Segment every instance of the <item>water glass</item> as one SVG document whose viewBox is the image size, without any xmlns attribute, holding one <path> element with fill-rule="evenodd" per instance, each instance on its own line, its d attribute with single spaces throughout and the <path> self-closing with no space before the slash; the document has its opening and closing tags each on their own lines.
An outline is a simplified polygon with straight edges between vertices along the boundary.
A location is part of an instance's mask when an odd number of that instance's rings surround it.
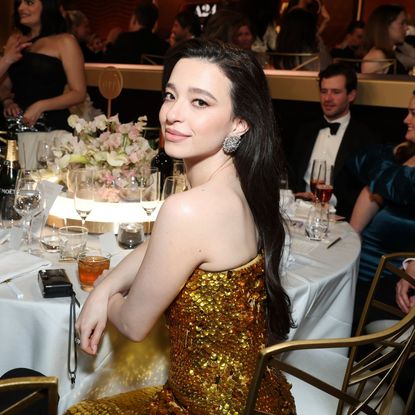
<svg viewBox="0 0 415 415">
<path fill-rule="evenodd" d="M 144 229 L 142 224 L 137 222 L 133 222 L 131 223 L 120 223 L 118 228 L 117 241 L 120 247 L 124 249 L 133 249 L 144 241 Z"/>
<path fill-rule="evenodd" d="M 41 229 L 40 238 L 40 244 L 43 250 L 50 253 L 55 253 L 59 252 L 59 229 L 54 223 L 50 226 L 45 224 Z"/>
<path fill-rule="evenodd" d="M 306 235 L 310 240 L 314 240 L 319 241 L 323 240 L 327 234 L 329 225 L 329 206 L 318 203 L 314 203 L 310 208 L 309 212 L 305 226 L 305 231 Z"/>
<path fill-rule="evenodd" d="M 78 226 L 66 226 L 59 228 L 59 261 L 75 261 L 81 253 L 85 252 L 87 243 L 88 229 L 84 227 Z"/>
</svg>

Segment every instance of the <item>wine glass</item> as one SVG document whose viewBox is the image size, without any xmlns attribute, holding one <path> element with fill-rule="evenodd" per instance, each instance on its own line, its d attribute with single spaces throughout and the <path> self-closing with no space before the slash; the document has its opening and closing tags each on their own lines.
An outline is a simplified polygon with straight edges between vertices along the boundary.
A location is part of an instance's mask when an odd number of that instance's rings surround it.
<svg viewBox="0 0 415 415">
<path fill-rule="evenodd" d="M 316 192 L 316 188 L 318 183 L 325 183 L 326 177 L 326 161 L 324 160 L 320 160 L 314 159 L 316 160 L 313 160 L 310 178 L 310 189 L 313 194 L 317 197 Z"/>
<path fill-rule="evenodd" d="M 316 196 L 319 201 L 323 204 L 324 204 L 328 203 L 330 199 L 333 192 L 333 167 L 334 166 L 330 165 L 327 168 L 324 182 L 322 181 L 318 182 L 316 186 Z"/>
<path fill-rule="evenodd" d="M 40 140 L 38 143 L 37 147 L 37 151 L 36 155 L 37 159 L 37 165 L 39 169 L 47 169 L 52 162 L 54 161 L 54 157 L 52 149 L 52 145 L 48 142 L 44 140 Z"/>
<path fill-rule="evenodd" d="M 152 174 L 150 171 L 150 174 L 144 175 L 138 177 L 141 189 L 140 198 L 140 202 L 143 209 L 146 212 L 148 220 L 148 224 L 147 229 L 150 234 L 150 225 L 151 223 L 150 218 L 151 216 L 158 206 L 160 197 L 159 188 L 157 184 L 157 180 L 155 180 L 155 176 L 157 173 Z"/>
<path fill-rule="evenodd" d="M 182 192 L 186 190 L 186 182 L 184 174 L 179 176 L 170 176 L 166 178 L 163 186 L 162 197 L 161 199 L 164 200 L 169 196 L 173 194 Z"/>
<path fill-rule="evenodd" d="M 80 217 L 81 218 L 82 226 L 84 226 L 86 219 L 92 210 L 94 203 L 95 194 L 94 183 L 94 170 L 90 169 L 77 169 L 73 171 L 74 185 L 74 203 L 75 209 Z"/>
<path fill-rule="evenodd" d="M 17 213 L 22 217 L 26 231 L 27 237 L 27 250 L 30 254 L 32 251 L 31 247 L 32 241 L 32 225 L 33 217 L 40 213 L 44 208 L 44 198 L 42 193 L 40 176 L 37 171 L 29 170 L 20 170 L 16 182 L 14 206 Z"/>
</svg>

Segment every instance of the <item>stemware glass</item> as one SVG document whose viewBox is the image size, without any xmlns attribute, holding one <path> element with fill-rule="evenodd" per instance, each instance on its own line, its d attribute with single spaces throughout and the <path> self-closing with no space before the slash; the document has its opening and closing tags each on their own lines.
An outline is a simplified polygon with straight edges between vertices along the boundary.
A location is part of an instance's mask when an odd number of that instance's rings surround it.
<svg viewBox="0 0 415 415">
<path fill-rule="evenodd" d="M 95 194 L 95 190 L 94 179 L 95 173 L 93 169 L 77 169 L 72 173 L 73 175 L 75 187 L 74 190 L 74 203 L 75 209 L 80 217 L 81 218 L 82 226 L 84 226 L 86 219 L 92 210 L 94 205 Z"/>
<path fill-rule="evenodd" d="M 20 170 L 16 182 L 14 207 L 17 213 L 23 218 L 23 222 L 26 230 L 27 238 L 27 250 L 30 254 L 32 251 L 32 225 L 33 217 L 40 213 L 44 208 L 44 197 L 42 193 L 40 176 L 37 171 L 31 170 Z"/>
<path fill-rule="evenodd" d="M 330 199 L 333 192 L 333 165 L 328 165 L 326 171 L 325 175 L 325 179 L 323 182 L 322 180 L 317 183 L 316 188 L 316 196 L 319 201 L 323 204 L 324 204 L 328 203 Z"/>
<path fill-rule="evenodd" d="M 54 161 L 54 157 L 52 149 L 52 145 L 48 142 L 43 140 L 38 141 L 36 157 L 37 157 L 37 165 L 39 169 L 47 169 L 52 162 Z"/>
<path fill-rule="evenodd" d="M 141 189 L 140 198 L 140 202 L 143 209 L 146 212 L 148 221 L 147 222 L 147 230 L 150 234 L 150 229 L 151 223 L 150 218 L 153 213 L 156 209 L 159 203 L 160 197 L 159 188 L 157 184 L 157 180 L 155 180 L 155 175 L 158 173 L 152 173 L 152 169 L 148 174 L 144 174 L 138 177 Z"/>
<path fill-rule="evenodd" d="M 312 168 L 310 178 L 310 190 L 317 198 L 316 192 L 316 188 L 318 183 L 325 183 L 326 177 L 326 161 L 324 160 L 319 160 L 315 159 L 312 164 Z"/>
<path fill-rule="evenodd" d="M 161 200 L 164 200 L 169 196 L 173 194 L 182 192 L 186 190 L 186 182 L 184 174 L 179 176 L 172 176 L 166 177 L 163 187 L 162 196 Z"/>
</svg>

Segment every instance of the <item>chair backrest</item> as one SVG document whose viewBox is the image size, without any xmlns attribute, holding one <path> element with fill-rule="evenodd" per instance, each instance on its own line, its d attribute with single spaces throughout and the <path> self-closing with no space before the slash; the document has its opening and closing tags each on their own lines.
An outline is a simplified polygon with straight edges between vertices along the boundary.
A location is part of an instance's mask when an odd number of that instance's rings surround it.
<svg viewBox="0 0 415 415">
<path fill-rule="evenodd" d="M 111 117 L 111 100 L 119 96 L 122 90 L 123 86 L 123 78 L 122 74 L 116 67 L 112 66 L 108 66 L 101 71 L 99 75 L 98 84 L 98 88 L 102 96 L 103 96 L 108 100 L 107 107 L 107 117 Z"/>
<path fill-rule="evenodd" d="M 319 53 L 299 52 L 292 53 L 286 52 L 268 52 L 269 60 L 271 62 L 273 62 L 275 67 L 279 67 L 278 63 L 280 60 L 279 58 L 286 58 L 295 58 L 294 62 L 296 62 L 294 67 L 290 68 L 290 70 L 302 70 L 306 69 L 307 65 L 309 65 L 313 63 L 317 64 L 320 58 Z M 284 69 L 282 66 L 280 69 Z"/>
<path fill-rule="evenodd" d="M 385 71 L 389 70 L 390 67 L 392 67 L 392 74 L 397 74 L 397 60 L 393 58 L 377 59 L 360 59 L 342 58 L 338 57 L 333 59 L 333 63 L 343 62 L 345 63 L 349 63 L 353 65 L 357 72 L 361 72 L 361 64 L 365 62 L 370 63 L 377 63 L 381 64 L 381 69 Z"/>
<path fill-rule="evenodd" d="M 43 399 L 47 399 L 48 411 L 46 415 L 56 415 L 58 406 L 58 379 L 55 377 L 46 377 L 40 376 L 38 377 L 23 377 L 3 379 L 0 380 L 0 393 L 25 392 L 24 396 L 17 400 L 9 406 L 0 410 L 0 415 L 12 415 L 21 413 L 21 411 L 30 409 L 33 405 Z"/>
<path fill-rule="evenodd" d="M 141 54 L 140 64 L 155 65 L 163 65 L 164 61 L 164 56 L 152 54 Z"/>
<path fill-rule="evenodd" d="M 251 385 L 245 410 L 245 415 L 260 414 L 266 413 L 254 410 L 259 389 L 265 372 L 273 367 L 297 378 L 325 392 L 338 400 L 337 414 L 342 414 L 345 404 L 350 414 L 363 413 L 373 415 L 388 413 L 394 391 L 396 380 L 404 364 L 411 352 L 415 339 L 415 307 L 409 314 L 392 327 L 374 334 L 341 339 L 306 340 L 290 341 L 265 348 L 260 352 L 256 369 Z M 374 350 L 355 363 L 349 356 L 350 369 L 344 374 L 343 387 L 336 387 L 322 380 L 318 377 L 282 360 L 281 353 L 317 349 L 354 348 L 368 345 L 372 345 Z M 405 333 L 405 340 L 398 339 Z M 370 383 L 370 391 L 364 387 Z M 295 355 L 291 360 L 295 362 Z"/>
<path fill-rule="evenodd" d="M 397 305 L 386 304 L 377 297 L 378 286 L 382 283 L 382 278 L 390 278 L 393 276 L 403 279 L 413 284 L 413 280 L 400 266 L 401 262 L 408 258 L 415 258 L 415 252 L 398 252 L 395 253 L 383 255 L 380 260 L 365 302 L 356 331 L 355 336 L 359 336 L 365 333 L 365 328 L 367 324 L 369 314 L 372 309 L 380 310 L 385 313 L 389 314 L 391 318 L 400 319 L 404 316 L 404 313 L 399 309 Z M 415 382 L 412 388 L 412 392 L 407 401 L 405 413 L 410 413 L 415 397 Z M 347 371 L 352 371 L 352 361 L 355 360 L 359 350 L 354 346 L 350 351 L 350 358 Z"/>
</svg>

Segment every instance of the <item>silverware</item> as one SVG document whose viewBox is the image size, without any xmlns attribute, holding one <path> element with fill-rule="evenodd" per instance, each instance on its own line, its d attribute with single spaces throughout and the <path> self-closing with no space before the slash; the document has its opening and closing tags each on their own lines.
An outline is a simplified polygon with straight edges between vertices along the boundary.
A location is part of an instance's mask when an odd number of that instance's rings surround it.
<svg viewBox="0 0 415 415">
<path fill-rule="evenodd" d="M 23 293 L 10 278 L 6 280 L 1 282 L 0 284 L 4 284 L 3 283 L 7 284 L 7 285 L 16 296 L 17 300 L 18 298 L 19 300 L 24 298 L 24 294 Z"/>
<path fill-rule="evenodd" d="M 338 237 L 329 244 L 326 249 L 328 249 L 335 245 L 337 243 L 343 238 L 339 237 Z"/>
</svg>

